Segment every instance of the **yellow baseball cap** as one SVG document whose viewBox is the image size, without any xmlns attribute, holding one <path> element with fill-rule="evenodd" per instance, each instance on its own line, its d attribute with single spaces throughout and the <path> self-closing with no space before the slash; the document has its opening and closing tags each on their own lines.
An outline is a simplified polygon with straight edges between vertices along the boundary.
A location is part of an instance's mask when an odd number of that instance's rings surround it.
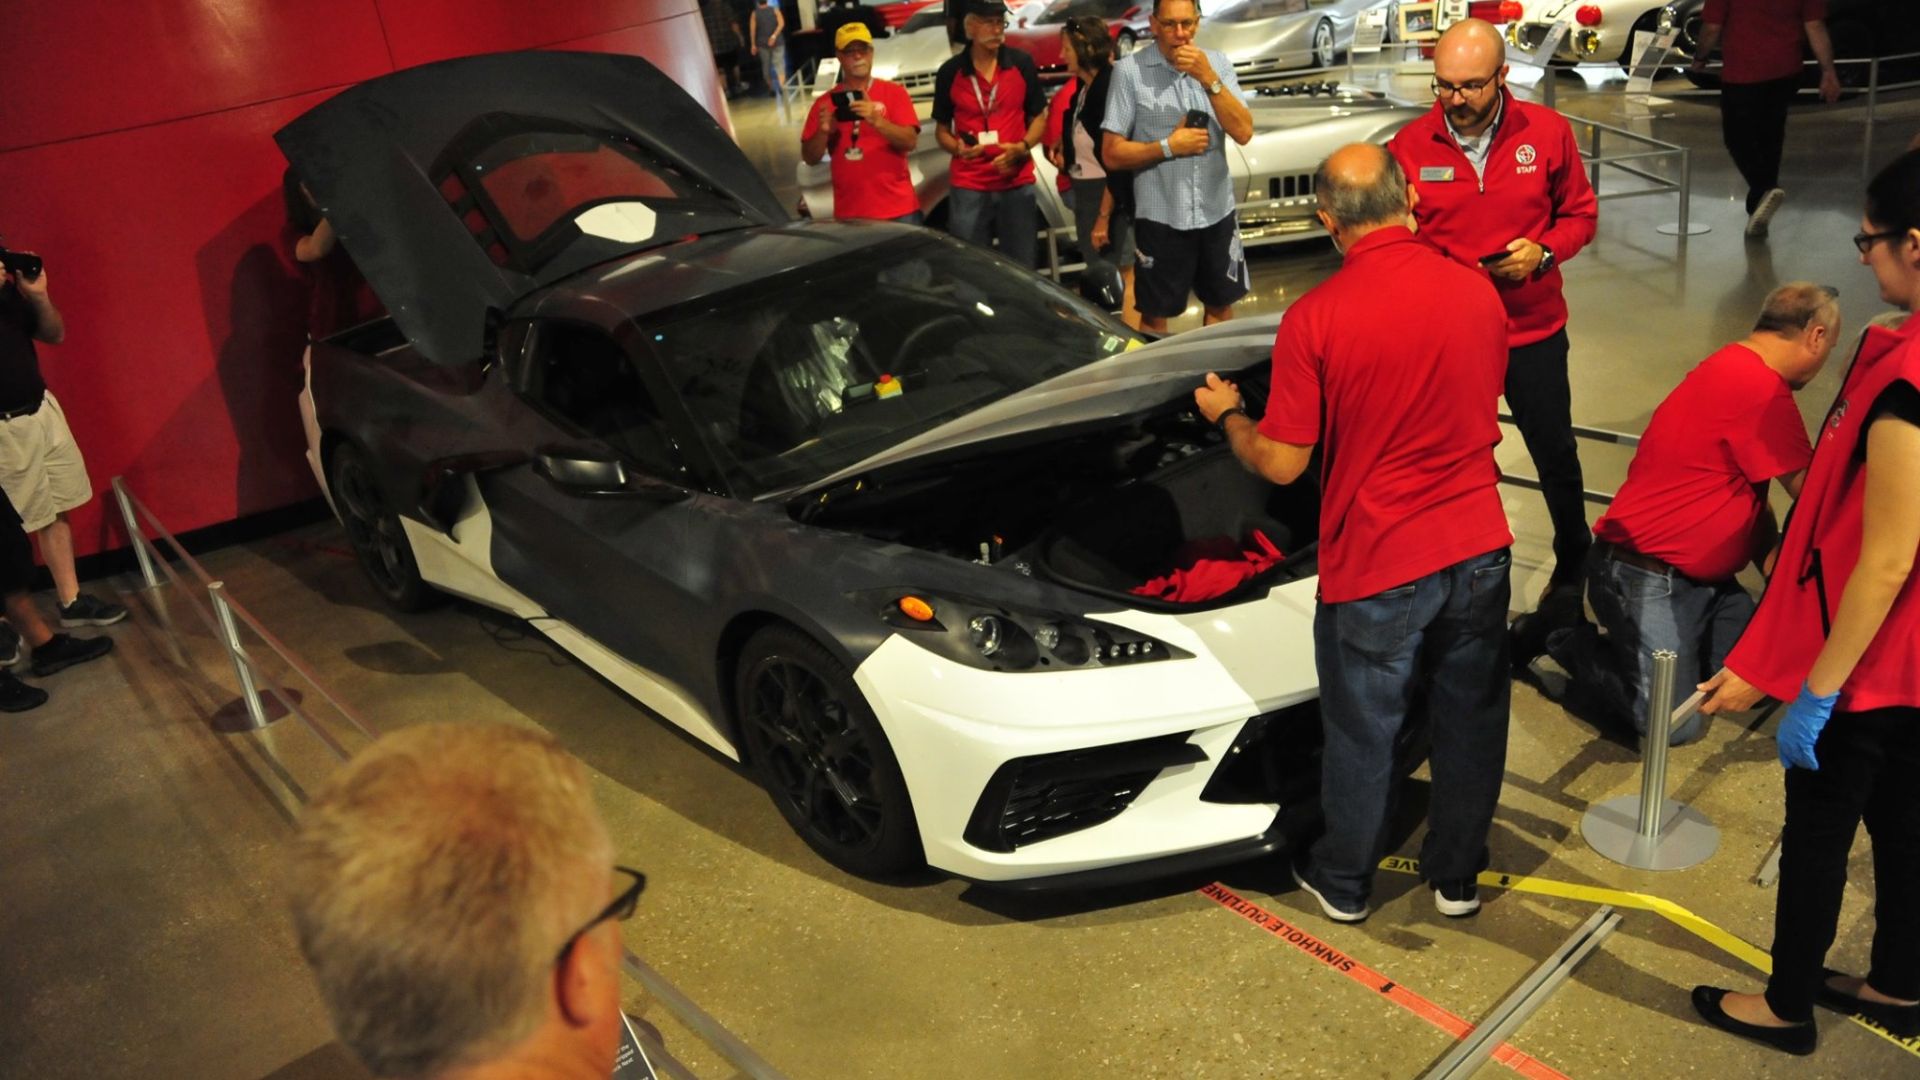
<svg viewBox="0 0 1920 1080">
<path fill-rule="evenodd" d="M 850 44 L 857 42 L 866 43 L 871 49 L 873 40 L 870 30 L 863 23 L 851 22 L 840 27 L 836 32 L 834 40 L 834 46 L 836 51 L 847 49 Z"/>
</svg>

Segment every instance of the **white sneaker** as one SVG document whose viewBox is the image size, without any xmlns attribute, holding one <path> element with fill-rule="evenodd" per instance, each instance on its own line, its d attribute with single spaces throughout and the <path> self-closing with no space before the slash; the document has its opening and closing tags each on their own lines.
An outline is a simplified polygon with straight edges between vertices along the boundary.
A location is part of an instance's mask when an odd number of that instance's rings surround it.
<svg viewBox="0 0 1920 1080">
<path fill-rule="evenodd" d="M 1298 886 L 1310 894 L 1319 904 L 1328 918 L 1340 923 L 1357 923 L 1367 919 L 1371 910 L 1363 904 L 1358 910 L 1341 909 L 1335 906 L 1305 878 L 1296 864 L 1290 867 L 1293 879 Z"/>
<path fill-rule="evenodd" d="M 1768 190 L 1750 215 L 1745 228 L 1745 236 L 1751 238 L 1763 238 L 1768 235 L 1770 220 L 1784 201 L 1786 194 L 1783 189 L 1776 187 Z"/>
</svg>

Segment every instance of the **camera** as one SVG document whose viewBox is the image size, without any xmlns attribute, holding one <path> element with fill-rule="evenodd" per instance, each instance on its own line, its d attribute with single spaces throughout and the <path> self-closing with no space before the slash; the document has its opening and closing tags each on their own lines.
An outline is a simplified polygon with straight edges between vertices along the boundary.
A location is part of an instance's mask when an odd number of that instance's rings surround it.
<svg viewBox="0 0 1920 1080">
<path fill-rule="evenodd" d="M 863 100 L 865 95 L 862 90 L 833 90 L 830 95 L 834 108 L 834 115 L 837 120 L 850 121 L 857 119 L 857 115 L 851 108 L 852 103 Z"/>
<path fill-rule="evenodd" d="M 0 249 L 0 264 L 4 264 L 6 271 L 17 275 L 27 281 L 35 281 L 39 277 L 44 265 L 42 258 L 37 255 Z"/>
</svg>

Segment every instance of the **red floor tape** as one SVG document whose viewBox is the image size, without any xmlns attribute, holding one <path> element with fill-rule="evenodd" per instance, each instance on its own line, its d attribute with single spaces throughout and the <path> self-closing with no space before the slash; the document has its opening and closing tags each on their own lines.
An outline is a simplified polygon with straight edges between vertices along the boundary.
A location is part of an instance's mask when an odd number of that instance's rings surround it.
<svg viewBox="0 0 1920 1080">
<path fill-rule="evenodd" d="M 1201 888 L 1200 893 L 1304 954 L 1374 992 L 1458 1040 L 1466 1037 L 1473 1029 L 1473 1025 L 1270 912 L 1250 902 L 1217 882 Z M 1532 1080 L 1570 1080 L 1566 1075 L 1510 1045 L 1502 1042 L 1494 1051 L 1491 1059 Z"/>
</svg>

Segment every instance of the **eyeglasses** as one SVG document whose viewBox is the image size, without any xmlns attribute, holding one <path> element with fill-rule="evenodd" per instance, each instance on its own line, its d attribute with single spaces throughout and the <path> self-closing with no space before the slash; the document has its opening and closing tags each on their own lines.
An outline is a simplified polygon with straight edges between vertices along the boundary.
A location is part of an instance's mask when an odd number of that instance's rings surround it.
<svg viewBox="0 0 1920 1080">
<path fill-rule="evenodd" d="M 631 883 L 591 920 L 574 932 L 556 953 L 555 963 L 562 962 L 579 939 L 603 922 L 610 920 L 623 921 L 631 917 L 637 906 L 637 902 L 646 885 L 646 876 L 639 871 L 625 867 L 615 866 L 614 871 L 632 878 Z"/>
<path fill-rule="evenodd" d="M 1852 238 L 1852 242 L 1861 255 L 1867 254 L 1874 243 L 1883 240 L 1893 239 L 1903 235 L 1907 230 L 1891 230 L 1877 233 L 1869 233 L 1863 232 L 1855 234 Z"/>
<path fill-rule="evenodd" d="M 1498 81 L 1498 75 L 1483 80 L 1455 85 L 1436 78 L 1430 79 L 1430 88 L 1435 98 L 1444 98 L 1457 95 L 1463 99 L 1476 96 Z"/>
<path fill-rule="evenodd" d="M 1180 32 L 1184 31 L 1188 32 L 1195 31 L 1198 25 L 1198 19 L 1176 20 L 1161 20 L 1156 17 L 1154 21 L 1161 27 L 1171 31 Z"/>
</svg>

